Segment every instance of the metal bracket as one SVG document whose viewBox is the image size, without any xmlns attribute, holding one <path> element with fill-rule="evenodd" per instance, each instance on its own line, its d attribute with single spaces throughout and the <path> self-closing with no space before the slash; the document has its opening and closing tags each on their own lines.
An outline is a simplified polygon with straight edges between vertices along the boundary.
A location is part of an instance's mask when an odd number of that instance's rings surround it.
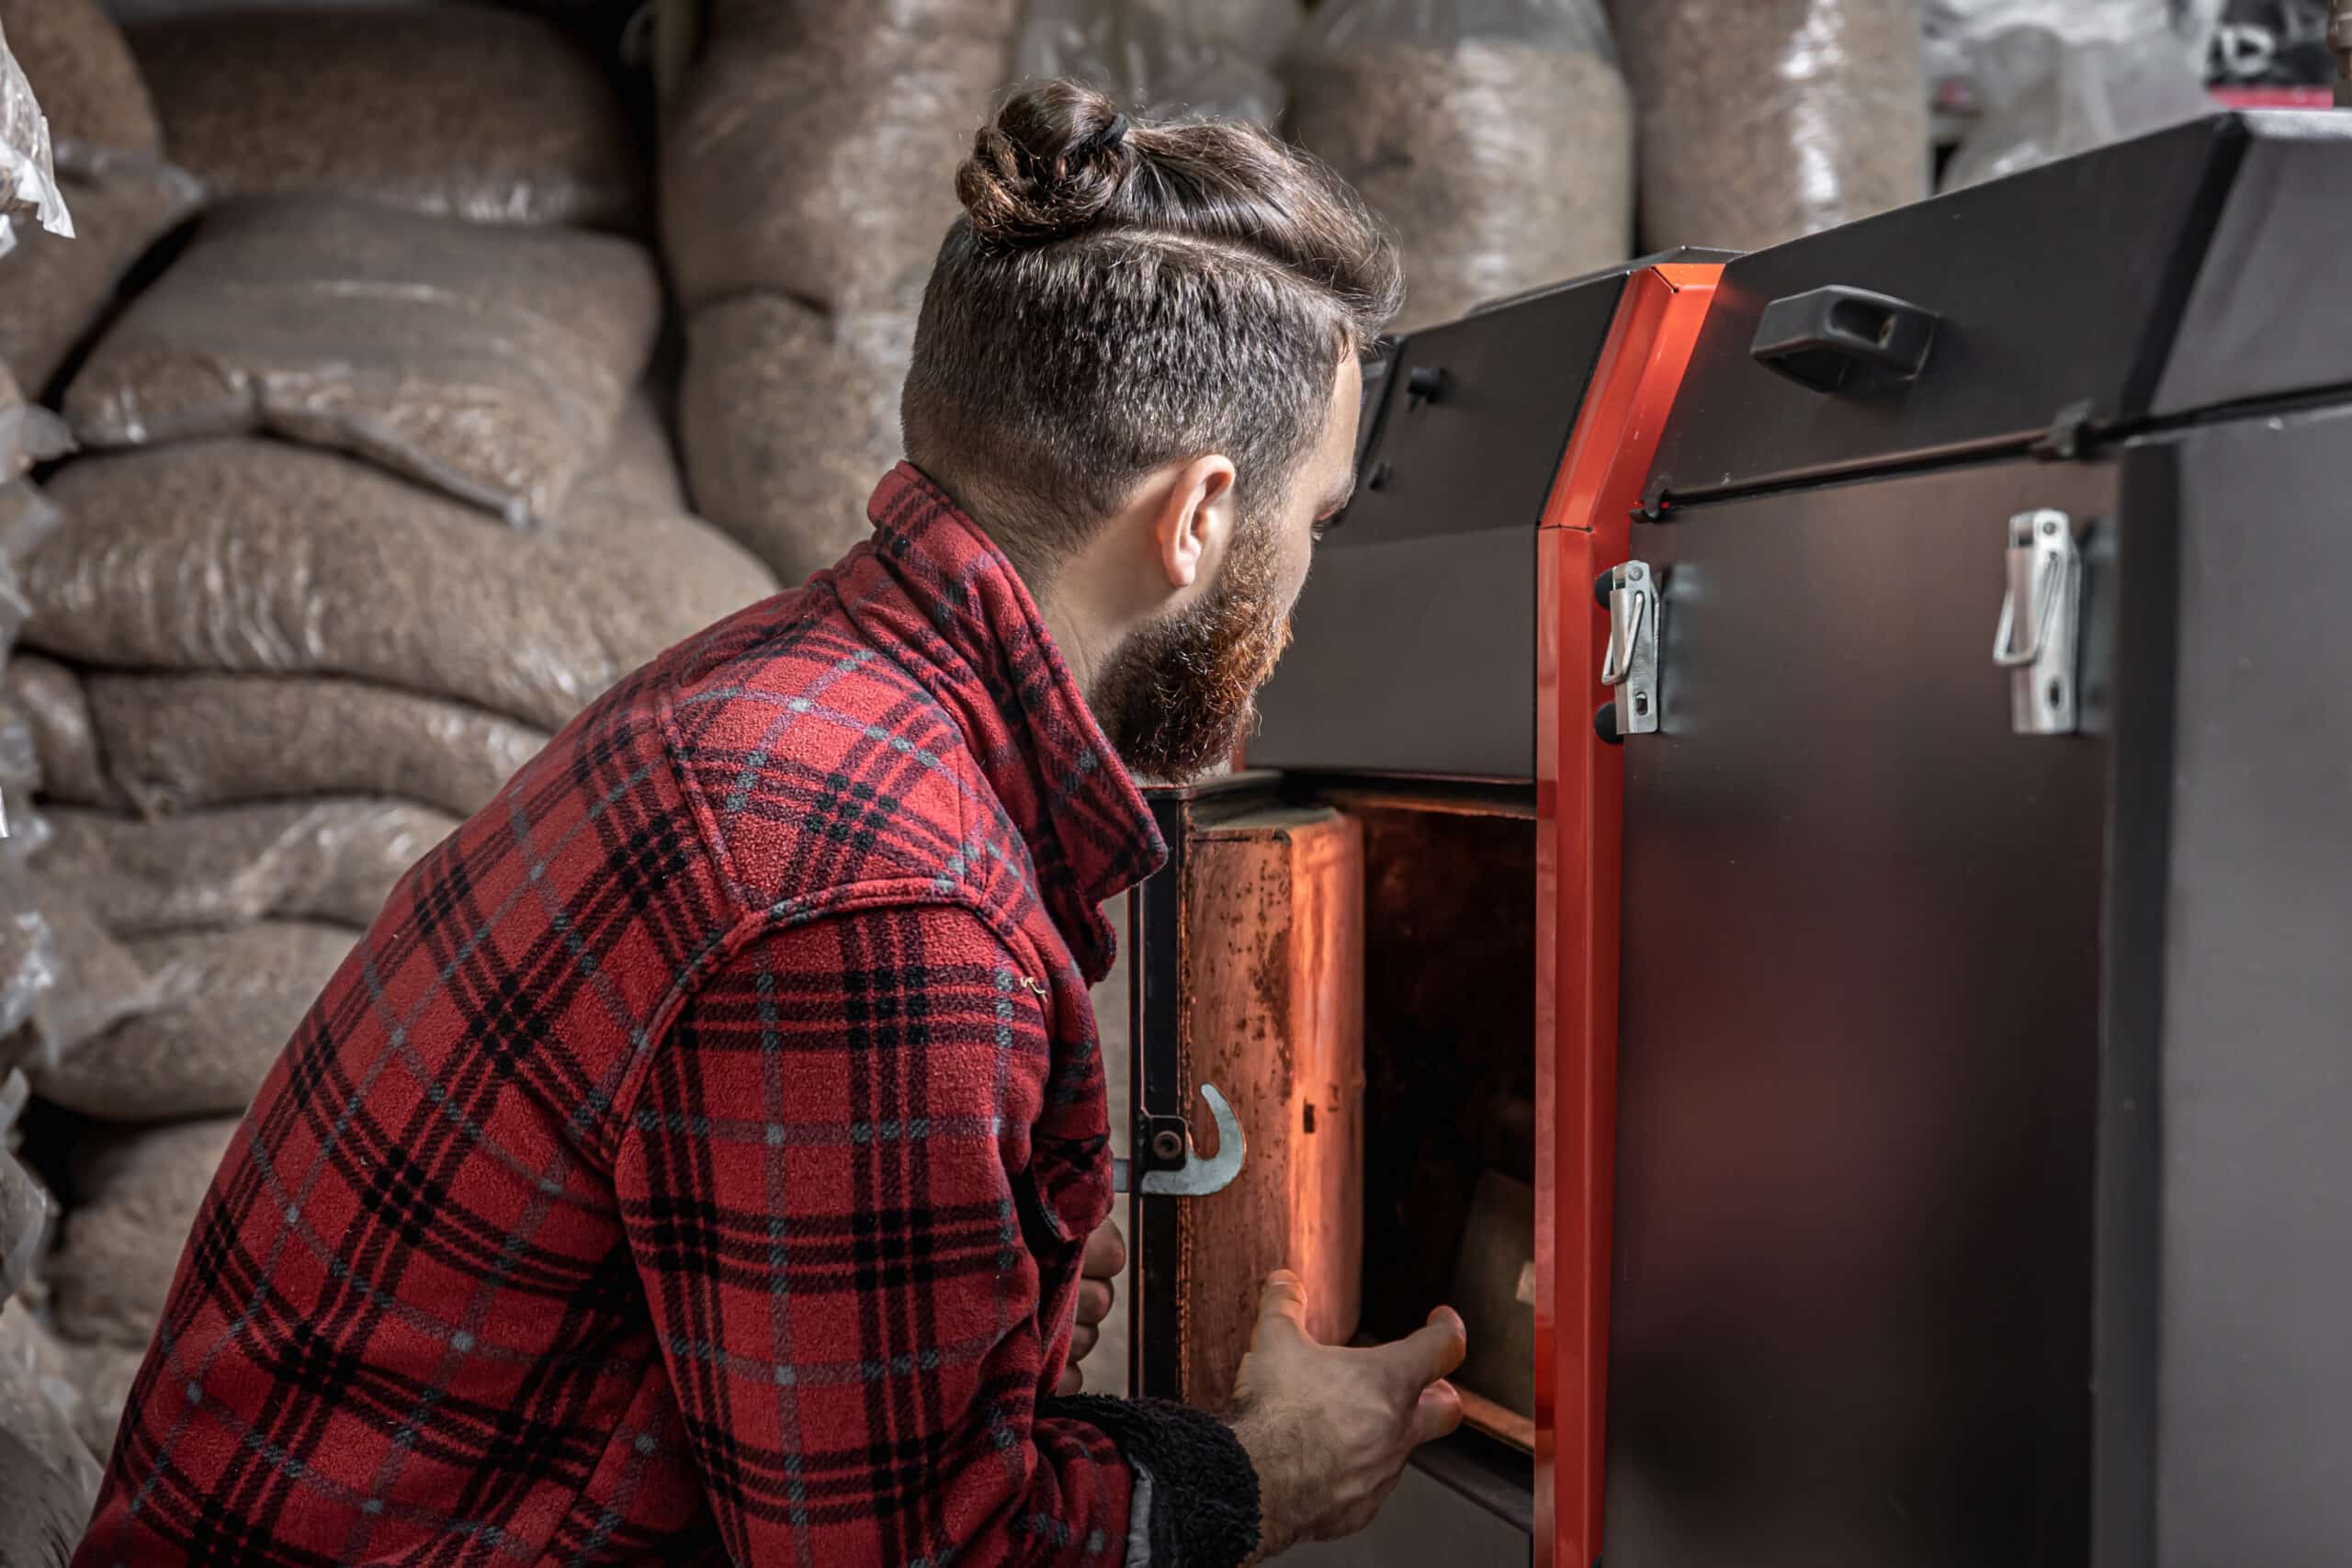
<svg viewBox="0 0 2352 1568">
<path fill-rule="evenodd" d="M 2071 520 L 2064 512 L 2044 509 L 2015 514 L 2009 521 L 2007 557 L 2007 583 L 1993 648 L 1994 663 L 2011 672 L 2013 730 L 2019 735 L 2064 735 L 2077 730 L 2077 664 L 2083 570 Z"/>
<path fill-rule="evenodd" d="M 1127 1159 L 1114 1160 L 1114 1190 L 1163 1196 L 1203 1197 L 1223 1190 L 1237 1178 L 1245 1158 L 1245 1143 L 1241 1128 L 1225 1098 L 1213 1084 L 1202 1083 L 1198 1092 L 1212 1112 L 1217 1134 L 1217 1149 L 1214 1156 L 1202 1156 L 1192 1147 L 1189 1129 L 1181 1118 L 1150 1118 L 1147 1126 L 1139 1129 L 1142 1146 L 1148 1151 L 1139 1180 Z"/>
<path fill-rule="evenodd" d="M 1645 563 L 1634 559 L 1613 569 L 1606 577 L 1610 632 L 1600 679 L 1604 685 L 1623 690 L 1613 703 L 1617 735 L 1656 733 L 1659 728 L 1657 681 L 1659 605 L 1655 575 Z"/>
</svg>

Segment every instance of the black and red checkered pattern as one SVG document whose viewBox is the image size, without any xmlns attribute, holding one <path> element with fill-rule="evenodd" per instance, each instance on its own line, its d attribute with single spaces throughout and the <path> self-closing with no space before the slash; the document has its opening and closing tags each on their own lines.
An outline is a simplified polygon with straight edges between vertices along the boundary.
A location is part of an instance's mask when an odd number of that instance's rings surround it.
<svg viewBox="0 0 2352 1568">
<path fill-rule="evenodd" d="M 1003 557 L 922 477 L 903 466 L 875 494 L 876 536 L 803 590 L 758 604 L 673 650 L 581 716 L 484 811 L 419 863 L 285 1049 L 214 1181 L 136 1388 L 78 1563 L 503 1563 L 719 1561 L 767 1564 L 1118 1563 L 1126 1551 L 1135 1473 L 1101 1426 L 1039 1408 L 1067 1358 L 1080 1246 L 1110 1205 L 1106 1110 L 1087 988 L 1111 958 L 1098 903 L 1159 863 L 1161 843 Z"/>
</svg>

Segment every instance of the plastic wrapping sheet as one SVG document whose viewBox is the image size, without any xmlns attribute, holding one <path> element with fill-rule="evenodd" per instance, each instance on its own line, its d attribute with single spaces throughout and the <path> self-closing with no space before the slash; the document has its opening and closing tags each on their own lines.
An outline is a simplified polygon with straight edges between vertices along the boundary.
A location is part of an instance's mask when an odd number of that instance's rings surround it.
<svg viewBox="0 0 2352 1568">
<path fill-rule="evenodd" d="M 1980 111 L 1944 171 L 1944 189 L 1973 185 L 2196 118 L 2214 107 L 2203 85 L 2201 63 L 2177 32 L 2171 0 L 1943 0 L 1957 21 Z"/>
<path fill-rule="evenodd" d="M 98 921 L 120 937 L 241 925 L 269 918 L 326 921 L 363 930 L 374 921 L 401 874 L 458 825 L 453 815 L 405 801 L 366 797 L 329 797 L 279 801 L 198 812 L 153 822 L 85 810 L 53 808 L 47 813 L 52 840 L 40 861 L 43 871 L 79 888 Z"/>
<path fill-rule="evenodd" d="M 1754 250 L 1871 215 L 1926 197 L 1930 157 L 1920 17 L 1917 0 L 1615 0 L 1618 37 L 1640 112 L 1641 209 L 1645 250 L 1689 244 Z"/>
<path fill-rule="evenodd" d="M 345 10 L 264 9 L 155 23 L 133 28 L 131 42 L 148 79 L 172 155 L 223 194 L 309 192 L 361 196 L 475 222 L 642 228 L 650 208 L 644 171 L 616 93 L 598 62 L 545 19 L 484 9 L 431 12 L 379 7 Z"/>
<path fill-rule="evenodd" d="M 33 90 L 0 28 L 0 258 L 15 247 L 18 224 L 27 220 L 50 232 L 69 237 L 74 232 L 67 207 L 55 175 L 51 130 Z"/>
<path fill-rule="evenodd" d="M 1311 16 L 1286 63 L 1294 138 L 1344 175 L 1397 233 L 1409 292 L 1400 326 L 1410 327 L 1460 316 L 1475 305 L 1623 261 L 1630 254 L 1633 203 L 1633 113 L 1598 0 L 1488 0 L 1454 6 L 1431 0 L 1327 0 Z"/>
<path fill-rule="evenodd" d="M 171 1282 L 203 1197 L 240 1124 L 237 1117 L 189 1122 L 82 1142 L 73 1152 L 74 1186 L 82 1200 L 68 1218 L 51 1268 L 55 1321 L 62 1337 L 74 1341 L 141 1350 L 149 1344 L 168 1296 Z"/>
<path fill-rule="evenodd" d="M 6 670 L 5 682 L 10 718 L 21 721 L 29 733 L 40 789 L 51 800 L 93 807 L 119 805 L 124 797 L 108 781 L 99 751 L 82 677 L 63 664 L 21 652 L 12 657 Z"/>
<path fill-rule="evenodd" d="M 582 488 L 561 524 L 535 533 L 490 526 L 479 514 L 362 464 L 285 443 L 242 439 L 197 443 L 68 464 L 48 486 L 74 523 L 34 555 L 24 571 L 28 646 L 85 664 L 149 670 L 338 674 L 471 704 L 551 731 L 614 682 L 676 641 L 774 591 L 774 578 L 740 547 L 697 518 L 658 511 L 615 494 L 603 476 Z"/>
<path fill-rule="evenodd" d="M 153 157 L 161 153 L 161 132 L 149 90 L 120 31 L 98 0 L 0 0 L 0 25 L 47 118 L 53 143 L 75 142 Z"/>
<path fill-rule="evenodd" d="M 19 479 L 0 485 L 0 558 L 12 566 L 22 563 L 58 529 L 63 515 L 29 479 Z"/>
<path fill-rule="evenodd" d="M 1218 0 L 1027 0 L 1012 58 L 1015 79 L 1073 77 L 1106 93 L 1131 109 L 1162 118 L 1235 118 L 1273 126 L 1282 115 L 1286 96 L 1273 66 L 1300 17 L 1291 0 L 1265 0 L 1247 6 Z"/>
<path fill-rule="evenodd" d="M 41 504 L 38 494 L 18 489 L 17 482 L 32 465 L 68 454 L 74 446 L 63 423 L 51 411 L 28 401 L 4 361 L 0 361 L 0 528 L 18 525 L 38 525 Z"/>
<path fill-rule="evenodd" d="M 74 238 L 19 230 L 16 250 L 0 258 L 0 356 L 35 396 L 45 392 L 76 345 L 93 330 L 141 256 L 198 207 L 202 191 L 183 171 L 149 160 L 104 155 L 67 168 L 61 181 L 74 218 Z"/>
<path fill-rule="evenodd" d="M 489 228 L 338 198 L 283 197 L 240 201 L 206 218 L 186 254 L 109 329 L 66 393 L 64 408 L 79 436 L 95 446 L 139 446 L 264 430 L 320 447 L 350 451 L 526 526 L 555 516 L 579 475 L 609 446 L 625 400 L 650 356 L 661 313 L 659 281 L 648 254 L 627 241 L 565 231 Z"/>
<path fill-rule="evenodd" d="M 487 805 L 512 776 L 547 745 L 548 733 L 467 705 L 337 678 L 203 674 L 166 675 L 96 673 L 87 680 L 90 724 L 110 768 L 107 787 L 153 818 L 255 802 L 365 793 L 401 797 L 463 818 Z"/>
<path fill-rule="evenodd" d="M 661 198 L 664 247 L 681 298 L 690 310 L 735 293 L 769 288 L 836 310 L 913 310 L 945 231 L 960 210 L 953 178 L 1008 71 L 1014 0 L 968 0 L 930 7 L 940 14 L 920 28 L 900 28 L 865 14 L 833 26 L 721 25 L 671 113 L 662 145 Z"/>
<path fill-rule="evenodd" d="M 902 454 L 898 405 L 911 354 L 914 317 L 904 314 L 830 316 L 778 294 L 750 294 L 704 307 L 691 320 L 681 402 L 681 428 L 688 478 L 696 509 L 768 564 L 782 581 L 794 585 L 834 561 L 871 531 L 865 508 L 876 484 Z"/>
<path fill-rule="evenodd" d="M 0 867 L 0 1042 L 13 1038 L 32 1018 L 36 1006 L 58 983 L 61 961 L 55 936 L 34 899 L 32 884 L 12 866 Z M 0 1046 L 0 1056 L 10 1054 Z"/>
<path fill-rule="evenodd" d="M 153 979 L 155 1004 L 51 1065 L 37 1066 L 29 1076 L 43 1098 L 90 1116 L 111 1121 L 142 1122 L 242 1113 L 314 1001 L 354 946 L 359 933 L 349 927 L 311 922 L 265 921 L 222 931 L 128 939 L 124 945 Z"/>
</svg>

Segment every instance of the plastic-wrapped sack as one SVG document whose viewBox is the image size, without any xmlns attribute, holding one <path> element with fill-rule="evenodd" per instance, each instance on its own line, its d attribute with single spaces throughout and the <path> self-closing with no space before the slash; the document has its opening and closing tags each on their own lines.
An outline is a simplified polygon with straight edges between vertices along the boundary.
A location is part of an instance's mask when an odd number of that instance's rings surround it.
<svg viewBox="0 0 2352 1568">
<path fill-rule="evenodd" d="M 1270 126 L 1279 121 L 1286 98 L 1272 66 L 1299 18 L 1299 8 L 1289 0 L 1257 0 L 1248 6 L 1213 0 L 1028 0 L 1014 50 L 1012 75 L 1017 79 L 1072 78 L 1086 83 L 1136 111 L 1162 119 L 1205 118 L 1249 120 Z"/>
<path fill-rule="evenodd" d="M 58 1343 L 21 1300 L 0 1299 L 0 1432 L 11 1433 L 47 1457 L 85 1499 L 94 1497 L 100 1480 L 100 1467 L 76 1428 L 82 1401 L 73 1378 L 71 1352 Z M 17 1502 L 17 1495 L 0 1490 L 0 1496 Z M 14 1562 L 17 1560 L 0 1556 L 0 1562 Z"/>
<path fill-rule="evenodd" d="M 2213 109 L 2199 70 L 2174 31 L 2170 0 L 1964 0 L 1962 37 L 1981 111 L 1944 171 L 1943 188 L 1955 190 L 2197 118 Z"/>
<path fill-rule="evenodd" d="M 539 18 L 479 8 L 423 12 L 392 7 L 319 11 L 279 7 L 141 25 L 130 33 L 174 157 L 223 194 L 309 192 L 361 196 L 475 222 L 642 228 L 649 206 L 644 172 L 617 95 L 599 63 L 555 26 Z"/>
<path fill-rule="evenodd" d="M 0 1146 L 0 1300 L 4 1300 L 29 1278 L 49 1236 L 53 1209 L 49 1194 L 37 1177 L 4 1146 Z"/>
<path fill-rule="evenodd" d="M 1450 6 L 1421 0 L 1328 0 L 1314 12 L 1286 64 L 1295 139 L 1345 176 L 1398 235 L 1408 293 L 1402 327 L 1456 318 L 1478 304 L 1623 261 L 1630 254 L 1633 199 L 1633 113 L 1598 0 L 1489 0 Z"/>
<path fill-rule="evenodd" d="M 70 886 L 39 875 L 31 877 L 32 901 L 51 931 L 56 959 L 56 982 L 34 999 L 29 1024 L 0 1042 L 0 1072 L 16 1066 L 31 1074 L 66 1059 L 85 1044 L 155 1004 L 156 995 L 150 975 L 121 943 L 101 928 Z"/>
<path fill-rule="evenodd" d="M 750 294 L 704 307 L 690 321 L 681 400 L 681 427 L 688 479 L 696 509 L 765 561 L 789 585 L 829 565 L 871 531 L 865 507 L 876 483 L 902 454 L 898 405 L 911 354 L 914 317 L 902 314 L 831 317 L 777 294 Z"/>
<path fill-rule="evenodd" d="M 98 0 L 0 0 L 0 28 L 39 98 L 54 143 L 73 142 L 153 157 L 161 153 L 162 135 L 150 93 L 121 32 Z"/>
<path fill-rule="evenodd" d="M 567 231 L 488 228 L 337 198 L 277 197 L 243 200 L 209 215 L 185 255 L 110 328 L 68 389 L 63 407 L 81 439 L 96 446 L 136 446 L 257 430 L 360 456 L 527 525 L 556 514 L 580 474 L 608 448 L 624 402 L 650 356 L 662 309 L 657 274 L 644 250 L 621 239 Z"/>
<path fill-rule="evenodd" d="M 27 646 L 85 664 L 149 670 L 339 674 L 470 703 L 552 731 L 611 684 L 676 641 L 774 591 L 774 579 L 738 546 L 697 518 L 645 508 L 592 480 L 558 526 L 536 534 L 488 526 L 469 510 L 341 457 L 280 443 L 238 438 L 71 463 L 49 482 L 50 494 L 74 521 L 26 564 Z"/>
<path fill-rule="evenodd" d="M 14 1568 L 67 1568 L 96 1501 L 96 1488 L 84 1485 L 68 1472 L 73 1462 L 45 1457 L 30 1440 L 0 1427 L 0 1495 L 9 1505 L 0 1511 L 0 1561 Z"/>
<path fill-rule="evenodd" d="M 66 170 L 61 181 L 74 218 L 74 234 L 69 238 L 20 229 L 17 249 L 0 258 L 0 356 L 36 394 L 45 391 L 73 352 L 96 325 L 141 257 L 200 205 L 201 190 L 185 173 L 151 160 L 105 157 Z"/>
<path fill-rule="evenodd" d="M 661 197 L 664 247 L 681 298 L 690 310 L 733 293 L 773 288 L 832 310 L 912 309 L 947 229 L 959 211 L 953 177 L 1007 72 L 1014 0 L 961 0 L 923 28 L 899 29 L 880 17 L 854 17 L 834 27 L 796 27 L 789 14 L 764 25 L 718 28 L 669 117 L 662 145 Z"/>
<path fill-rule="evenodd" d="M 85 1044 L 54 1065 L 37 1066 L 30 1075 L 35 1089 L 49 1100 L 93 1117 L 123 1122 L 242 1113 L 305 1015 L 352 949 L 359 934 L 350 927 L 296 921 L 264 921 L 223 931 L 129 939 L 124 945 L 153 978 L 156 1005 Z"/>
<path fill-rule="evenodd" d="M 20 564 L 53 533 L 62 521 L 62 514 L 29 479 L 21 479 L 0 485 L 0 558 L 12 566 Z"/>
<path fill-rule="evenodd" d="M 157 823 L 84 810 L 52 808 L 47 813 L 52 839 L 40 859 L 43 873 L 75 885 L 100 922 L 120 937 L 239 925 L 269 919 L 329 921 L 361 930 L 373 923 L 401 875 L 458 825 L 450 814 L 396 799 L 334 797 L 273 802 L 195 813 Z"/>
<path fill-rule="evenodd" d="M 348 680 L 258 675 L 92 674 L 87 682 L 92 724 L 107 757 L 110 784 L 151 818 L 256 802 L 328 795 L 373 794 L 401 797 L 462 818 L 481 809 L 549 740 L 549 734 L 466 705 Z"/>
<path fill-rule="evenodd" d="M 20 652 L 10 659 L 4 676 L 8 705 L 29 728 L 40 789 L 51 799 L 70 804 L 103 807 L 121 805 L 124 796 L 107 781 L 81 676 L 58 662 Z"/>
<path fill-rule="evenodd" d="M 1645 248 L 1698 245 L 1754 250 L 1866 217 L 1926 197 L 1930 156 L 1918 0 L 1617 0 L 1614 9 L 1619 40 L 1640 113 L 1641 210 Z"/>
<path fill-rule="evenodd" d="M 79 1143 L 72 1154 L 74 1188 L 82 1200 L 69 1215 L 51 1267 L 55 1322 L 62 1338 L 144 1349 L 154 1334 L 182 1252 L 205 1194 L 240 1124 L 237 1117 L 186 1122 Z"/>
<path fill-rule="evenodd" d="M 109 1455 L 129 1399 L 145 1359 L 145 1348 L 58 1342 L 66 1358 L 66 1373 L 79 1400 L 74 1415 L 74 1427 L 90 1451 L 102 1461 Z"/>
</svg>

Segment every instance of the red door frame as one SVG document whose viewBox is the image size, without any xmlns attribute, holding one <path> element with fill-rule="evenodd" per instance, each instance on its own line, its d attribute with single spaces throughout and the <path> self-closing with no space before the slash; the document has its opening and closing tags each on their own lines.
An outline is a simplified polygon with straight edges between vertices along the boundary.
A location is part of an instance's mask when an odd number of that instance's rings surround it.
<svg viewBox="0 0 2352 1568">
<path fill-rule="evenodd" d="M 1613 1156 L 1623 767 L 1621 749 L 1599 741 L 1590 719 L 1609 694 L 1597 681 L 1608 624 L 1592 593 L 1595 577 L 1627 558 L 1631 517 L 1722 269 L 1714 265 L 1655 265 L 1632 274 L 1546 507 L 1538 536 L 1537 855 L 1536 1499 L 1538 1561 L 1545 1568 L 1590 1568 L 1600 1554 Z"/>
</svg>

